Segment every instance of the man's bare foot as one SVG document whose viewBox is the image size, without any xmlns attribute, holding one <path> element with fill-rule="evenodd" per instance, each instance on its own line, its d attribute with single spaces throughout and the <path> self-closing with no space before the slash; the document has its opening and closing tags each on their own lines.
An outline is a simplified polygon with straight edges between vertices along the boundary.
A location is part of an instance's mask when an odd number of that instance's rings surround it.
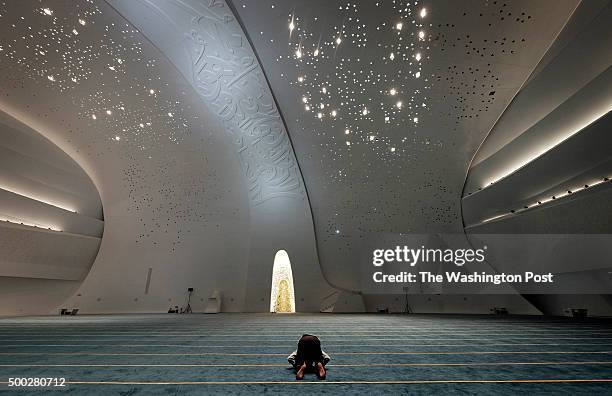
<svg viewBox="0 0 612 396">
<path fill-rule="evenodd" d="M 319 378 L 320 379 L 325 379 L 326 375 L 326 371 L 322 363 L 318 362 L 320 363 L 317 363 L 317 374 Z"/>
<path fill-rule="evenodd" d="M 304 374 L 307 366 L 306 367 L 306 363 L 302 364 L 296 373 L 296 380 L 301 380 L 304 378 Z"/>
</svg>

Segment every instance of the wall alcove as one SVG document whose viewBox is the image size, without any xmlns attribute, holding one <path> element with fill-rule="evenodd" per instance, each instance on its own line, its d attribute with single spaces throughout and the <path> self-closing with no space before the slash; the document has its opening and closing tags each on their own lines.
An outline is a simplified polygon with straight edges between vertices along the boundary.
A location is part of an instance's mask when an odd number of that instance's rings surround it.
<svg viewBox="0 0 612 396">
<path fill-rule="evenodd" d="M 290 260 L 288 254 L 285 250 L 279 250 L 276 254 L 274 259 L 271 290 L 270 312 L 277 313 L 295 313 L 295 296 L 293 282 L 293 278 Z"/>
</svg>

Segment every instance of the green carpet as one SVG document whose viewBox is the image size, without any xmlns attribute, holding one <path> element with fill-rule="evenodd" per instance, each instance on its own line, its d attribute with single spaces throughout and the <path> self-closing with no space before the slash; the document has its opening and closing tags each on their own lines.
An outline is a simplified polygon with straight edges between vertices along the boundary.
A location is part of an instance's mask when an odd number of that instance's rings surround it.
<svg viewBox="0 0 612 396">
<path fill-rule="evenodd" d="M 418 394 L 514 394 L 526 392 L 533 394 L 612 394 L 612 327 L 609 322 L 594 320 L 577 321 L 562 318 L 418 315 L 280 315 L 262 314 L 166 315 L 134 315 L 10 318 L 0 320 L 0 392 L 125 395 L 282 393 L 319 394 L 323 393 Z M 320 381 L 312 374 L 304 381 L 296 382 L 285 358 L 296 346 L 297 340 L 302 333 L 318 334 L 324 348 L 332 357 L 326 381 Z M 8 388 L 7 383 L 10 377 L 65 377 L 65 388 Z"/>
</svg>

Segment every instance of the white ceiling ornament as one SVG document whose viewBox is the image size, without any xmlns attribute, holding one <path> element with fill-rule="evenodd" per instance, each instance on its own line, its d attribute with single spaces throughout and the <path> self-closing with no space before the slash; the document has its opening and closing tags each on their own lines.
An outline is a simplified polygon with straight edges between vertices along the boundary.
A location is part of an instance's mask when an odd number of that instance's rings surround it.
<svg viewBox="0 0 612 396">
<path fill-rule="evenodd" d="M 176 0 L 165 2 L 153 0 L 142 0 L 137 6 L 145 5 L 164 18 L 180 37 L 189 56 L 172 56 L 178 53 L 166 54 L 200 94 L 204 102 L 222 121 L 227 131 L 231 133 L 249 186 L 250 198 L 255 205 L 278 195 L 292 197 L 302 200 L 306 195 L 299 170 L 288 135 L 261 67 L 242 30 L 229 7 L 222 1 L 203 2 L 188 0 Z M 122 8 L 127 5 L 110 2 Z M 159 33 L 151 32 L 151 36 Z M 150 37 L 155 42 L 156 38 Z"/>
</svg>

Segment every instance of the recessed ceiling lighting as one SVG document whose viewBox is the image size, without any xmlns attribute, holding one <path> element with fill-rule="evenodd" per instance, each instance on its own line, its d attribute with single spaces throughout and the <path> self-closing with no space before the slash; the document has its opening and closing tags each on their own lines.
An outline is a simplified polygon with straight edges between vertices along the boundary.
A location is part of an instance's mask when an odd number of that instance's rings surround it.
<svg viewBox="0 0 612 396">
<path fill-rule="evenodd" d="M 416 53 L 415 55 L 415 59 L 418 61 L 422 60 L 421 59 L 421 55 L 420 53 Z"/>
<path fill-rule="evenodd" d="M 396 25 L 396 29 L 401 31 L 403 27 L 403 24 L 400 22 L 399 21 Z"/>
<path fill-rule="evenodd" d="M 346 135 L 350 134 L 350 130 L 349 129 L 345 129 L 345 133 Z"/>
</svg>

